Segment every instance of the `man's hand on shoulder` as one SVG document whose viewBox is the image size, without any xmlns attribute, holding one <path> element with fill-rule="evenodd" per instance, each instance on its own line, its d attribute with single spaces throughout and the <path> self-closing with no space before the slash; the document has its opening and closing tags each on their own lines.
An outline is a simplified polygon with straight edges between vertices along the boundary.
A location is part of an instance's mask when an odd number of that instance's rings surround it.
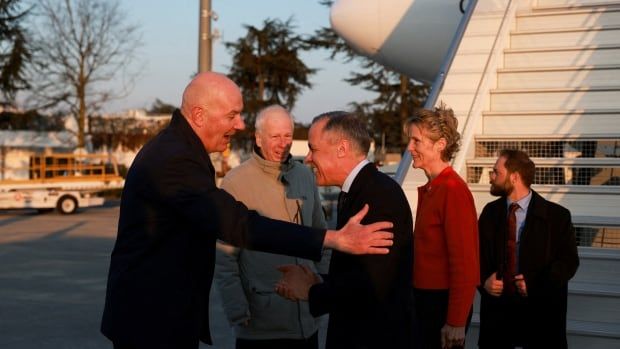
<svg viewBox="0 0 620 349">
<path fill-rule="evenodd" d="M 382 230 L 393 228 L 393 223 L 385 221 L 364 225 L 360 223 L 369 210 L 367 203 L 357 214 L 350 218 L 346 225 L 338 231 L 328 230 L 325 236 L 324 247 L 333 249 L 352 254 L 385 254 L 389 253 L 389 246 L 393 246 L 393 233 Z"/>
</svg>

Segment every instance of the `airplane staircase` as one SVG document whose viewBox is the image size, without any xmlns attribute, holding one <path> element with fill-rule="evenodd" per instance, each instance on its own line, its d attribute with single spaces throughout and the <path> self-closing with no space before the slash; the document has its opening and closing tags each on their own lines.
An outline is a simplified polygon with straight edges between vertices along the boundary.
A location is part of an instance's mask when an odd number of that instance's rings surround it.
<svg viewBox="0 0 620 349">
<path fill-rule="evenodd" d="M 499 150 L 506 147 L 526 150 L 538 166 L 533 188 L 545 197 L 566 207 L 571 211 L 577 231 L 581 264 L 577 274 L 569 284 L 568 324 L 569 348 L 620 348 L 620 0 L 507 0 L 502 1 L 479 1 L 448 73 L 439 98 L 454 110 L 458 118 L 464 143 L 452 166 L 467 180 L 474 195 L 478 212 L 492 199 L 489 193 L 489 175 Z M 417 201 L 415 188 L 426 181 L 421 171 L 412 170 L 407 173 L 403 186 L 412 203 Z M 474 318 L 468 337 L 467 347 L 476 347 L 478 319 L 476 302 Z"/>
</svg>

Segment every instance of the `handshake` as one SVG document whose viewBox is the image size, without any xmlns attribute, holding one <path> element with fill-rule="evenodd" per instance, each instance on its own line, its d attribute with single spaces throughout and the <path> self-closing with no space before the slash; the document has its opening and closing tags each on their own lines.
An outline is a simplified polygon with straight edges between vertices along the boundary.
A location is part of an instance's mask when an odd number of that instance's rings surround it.
<svg viewBox="0 0 620 349">
<path fill-rule="evenodd" d="M 275 291 L 281 296 L 290 300 L 295 301 L 302 300 L 307 301 L 310 288 L 314 285 L 323 282 L 319 275 L 315 273 L 308 267 L 304 265 L 297 265 L 291 264 L 287 265 L 279 266 L 278 269 L 282 274 L 282 278 L 275 284 Z"/>
</svg>

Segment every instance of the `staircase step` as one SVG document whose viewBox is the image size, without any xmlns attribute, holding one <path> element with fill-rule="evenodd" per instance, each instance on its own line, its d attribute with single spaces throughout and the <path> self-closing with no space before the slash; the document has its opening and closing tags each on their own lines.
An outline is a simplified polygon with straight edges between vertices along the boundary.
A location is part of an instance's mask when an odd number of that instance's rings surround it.
<svg viewBox="0 0 620 349">
<path fill-rule="evenodd" d="M 470 50 L 488 50 L 492 45 L 495 39 L 495 35 L 483 34 L 476 34 L 472 35 L 468 35 L 463 37 L 460 45 L 463 47 L 467 47 Z"/>
<path fill-rule="evenodd" d="M 475 71 L 482 71 L 484 68 L 489 54 L 488 50 L 471 50 L 464 53 L 458 55 L 453 62 L 450 69 L 450 74 L 454 71 L 464 71 L 468 72 Z M 620 53 L 618 56 L 620 57 Z M 619 49 L 620 52 L 620 46 Z"/>
<path fill-rule="evenodd" d="M 483 112 L 483 134 L 493 134 L 502 137 L 528 133 L 532 136 L 547 136 L 551 134 L 589 134 L 594 135 L 615 134 L 615 138 L 620 132 L 620 109 L 611 109 L 609 110 L 553 110 L 511 111 L 505 112 L 493 111 Z"/>
<path fill-rule="evenodd" d="M 582 27 L 570 28 L 539 30 L 516 31 L 511 33 L 511 48 L 563 47 L 567 46 L 588 45 L 594 44 L 601 45 L 615 45 L 620 44 L 620 26 L 616 25 L 614 26 Z"/>
<path fill-rule="evenodd" d="M 568 166 L 573 167 L 581 166 L 586 167 L 595 167 L 593 168 L 616 166 L 620 166 L 620 158 L 585 158 L 581 157 L 573 158 L 538 158 L 532 157 L 532 161 L 535 163 L 537 168 Z M 495 165 L 496 158 L 475 158 L 467 161 L 467 166 L 482 166 L 486 167 Z"/>
<path fill-rule="evenodd" d="M 561 47 L 550 47 L 515 49 L 513 48 L 505 50 L 504 63 L 505 68 L 542 67 L 554 67 L 565 66 L 568 64 L 577 66 L 596 65 L 604 65 L 617 64 L 620 60 L 620 45 L 602 45 L 588 45 Z"/>
<path fill-rule="evenodd" d="M 567 320 L 567 328 L 568 340 L 571 345 L 570 347 L 579 348 L 620 348 L 620 323 L 610 323 L 594 321 Z M 599 337 L 599 341 L 593 341 L 593 337 Z M 585 336 L 591 338 L 580 338 Z M 605 340 L 606 338 L 610 340 Z"/>
<path fill-rule="evenodd" d="M 607 218 L 604 217 L 618 217 L 618 207 L 620 207 L 620 188 L 615 186 L 599 186 L 544 185 L 533 185 L 533 189 L 548 200 L 559 204 L 570 210 L 573 216 L 587 216 Z M 480 181 L 476 183 L 467 183 L 473 195 L 477 212 L 481 212 L 485 205 L 496 198 L 490 195 L 489 190 L 488 172 L 492 170 L 492 166 L 482 168 L 483 176 L 480 177 Z M 591 274 L 589 265 L 594 263 L 590 262 L 579 266 L 583 271 L 583 276 L 579 271 L 575 277 L 578 281 L 599 283 L 607 279 L 606 274 L 615 270 L 608 270 L 604 265 L 600 268 L 592 267 Z M 620 273 L 620 268 L 616 267 L 610 267 L 617 269 Z"/>
<path fill-rule="evenodd" d="M 583 109 L 620 109 L 620 88 L 603 88 L 593 87 L 591 88 L 568 88 L 546 89 L 517 89 L 513 90 L 505 89 L 491 90 L 491 110 L 500 111 L 534 110 Z"/>
<path fill-rule="evenodd" d="M 599 322 L 606 323 L 620 323 L 620 285 L 610 284 L 603 284 L 581 283 L 571 280 L 569 284 L 567 310 L 567 319 L 573 321 L 578 321 L 580 322 L 595 319 Z M 480 294 L 477 292 L 474 299 L 474 311 L 479 314 L 480 304 Z"/>
<path fill-rule="evenodd" d="M 573 349 L 579 349 L 583 348 L 592 349 L 620 349 L 620 324 L 616 323 L 610 323 L 590 321 L 567 320 L 567 334 L 568 348 Z M 465 348 L 476 348 L 478 339 L 480 322 L 479 313 L 473 313 L 471 324 L 467 333 Z"/>
<path fill-rule="evenodd" d="M 608 249 L 580 247 L 580 266 L 576 274 L 572 280 L 577 288 L 581 285 L 597 285 L 606 289 L 609 287 L 620 287 L 620 249 Z M 620 299 L 618 303 L 620 304 Z"/>
<path fill-rule="evenodd" d="M 599 284 L 574 282 L 570 281 L 569 288 L 567 318 L 571 320 L 586 321 L 593 319 L 601 322 L 612 323 L 620 323 L 620 285 L 616 284 Z"/>
<path fill-rule="evenodd" d="M 451 71 L 449 75 L 447 75 L 444 85 L 444 89 L 449 90 L 475 90 L 477 86 L 480 81 L 481 75 L 480 71 Z"/>
<path fill-rule="evenodd" d="M 494 140 L 498 141 L 505 140 L 552 140 L 571 140 L 575 141 L 582 140 L 615 140 L 620 139 L 620 135 L 613 133 L 591 134 L 593 133 L 565 134 L 554 134 L 544 135 L 512 132 L 514 133 L 509 137 L 503 135 L 485 134 L 480 134 L 475 136 L 476 141 L 489 141 Z M 592 113 L 596 114 L 611 113 L 615 113 L 619 111 L 611 109 L 609 110 L 572 110 L 564 111 L 560 110 L 552 111 L 532 111 L 510 112 L 501 112 L 497 111 L 491 112 L 485 112 L 484 115 L 532 115 L 538 113 L 554 114 L 577 113 Z"/>
<path fill-rule="evenodd" d="M 572 215 L 572 219 L 574 224 L 576 225 L 594 227 L 607 227 L 620 228 L 620 217 L 606 217 L 606 219 L 601 219 L 601 217 L 591 216 L 580 216 Z M 600 253 L 604 250 L 598 248 L 594 250 Z M 620 257 L 617 257 L 618 261 L 620 262 Z M 587 258 L 587 255 L 581 257 Z M 580 254 L 584 254 L 583 250 Z"/>
<path fill-rule="evenodd" d="M 503 18 L 503 14 L 491 13 L 482 15 L 474 16 L 468 24 L 467 28 L 466 35 L 470 35 L 489 34 L 489 28 L 497 28 L 501 22 Z"/>
<path fill-rule="evenodd" d="M 587 7 L 589 8 L 563 9 L 559 9 L 543 11 L 536 11 L 517 14 L 517 30 L 553 29 L 581 27 L 597 27 L 611 25 L 617 25 L 620 21 L 620 8 L 599 7 L 595 8 Z"/>
<path fill-rule="evenodd" d="M 532 88 L 565 88 L 588 87 L 616 87 L 620 86 L 620 65 L 602 65 L 594 66 L 590 65 L 588 66 L 543 67 L 537 68 L 517 68 L 499 69 L 497 86 L 499 89 Z"/>
<path fill-rule="evenodd" d="M 618 5 L 620 1 L 616 0 L 538 0 L 537 4 L 535 8 L 538 9 L 564 8 L 575 8 L 584 7 L 599 6 Z"/>
</svg>

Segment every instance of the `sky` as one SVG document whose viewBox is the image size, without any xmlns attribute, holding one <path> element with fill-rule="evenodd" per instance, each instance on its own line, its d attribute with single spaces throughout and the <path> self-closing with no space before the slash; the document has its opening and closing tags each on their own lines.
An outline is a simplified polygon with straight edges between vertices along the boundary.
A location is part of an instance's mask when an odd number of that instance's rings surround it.
<svg viewBox="0 0 620 349">
<path fill-rule="evenodd" d="M 199 0 L 123 0 L 120 5 L 126 12 L 128 20 L 141 28 L 143 45 L 139 50 L 140 54 L 135 63 L 141 67 L 141 74 L 130 94 L 124 98 L 108 104 L 104 111 L 111 112 L 150 107 L 156 98 L 173 105 L 179 106 L 183 89 L 197 70 L 198 44 Z M 217 13 L 218 19 L 212 23 L 212 29 L 217 29 L 222 36 L 213 43 L 213 71 L 228 73 L 231 65 L 231 57 L 223 43 L 234 41 L 246 34 L 245 24 L 261 27 L 264 20 L 268 18 L 286 20 L 292 17 L 298 33 L 310 34 L 319 28 L 329 26 L 329 8 L 319 4 L 319 0 L 212 0 L 212 10 Z M 346 109 L 351 101 L 361 102 L 372 99 L 372 94 L 341 80 L 349 75 L 351 64 L 346 64 L 340 59 L 330 60 L 328 51 L 322 50 L 309 53 L 303 53 L 302 58 L 308 67 L 321 69 L 310 78 L 313 87 L 302 92 L 293 111 L 296 120 L 307 123 L 317 114 L 331 110 Z"/>
</svg>

